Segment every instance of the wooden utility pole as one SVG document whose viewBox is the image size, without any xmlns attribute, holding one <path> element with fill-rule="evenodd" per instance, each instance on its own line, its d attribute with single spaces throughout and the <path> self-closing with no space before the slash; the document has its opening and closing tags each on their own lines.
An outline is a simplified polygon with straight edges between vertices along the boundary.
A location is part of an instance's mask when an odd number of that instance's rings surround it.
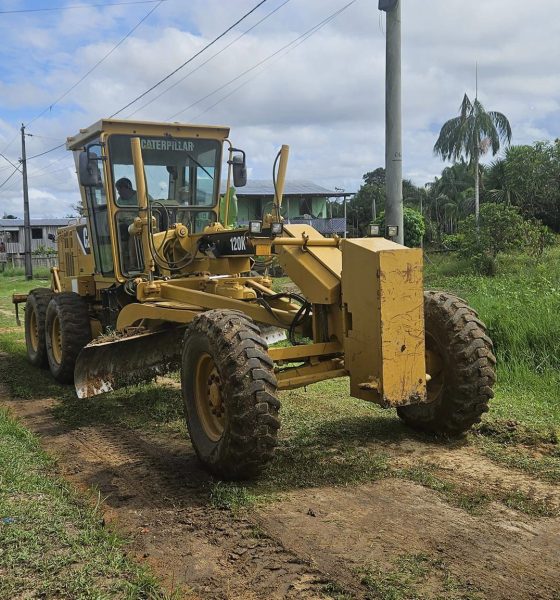
<svg viewBox="0 0 560 600">
<path fill-rule="evenodd" d="M 25 135 L 25 126 L 22 122 L 21 130 L 22 150 L 22 155 L 21 162 L 22 166 L 23 184 L 24 214 L 24 247 L 25 269 L 25 276 L 27 280 L 31 280 L 33 276 L 32 269 L 31 238 L 31 232 L 29 208 L 29 200 L 26 158 Z"/>
</svg>

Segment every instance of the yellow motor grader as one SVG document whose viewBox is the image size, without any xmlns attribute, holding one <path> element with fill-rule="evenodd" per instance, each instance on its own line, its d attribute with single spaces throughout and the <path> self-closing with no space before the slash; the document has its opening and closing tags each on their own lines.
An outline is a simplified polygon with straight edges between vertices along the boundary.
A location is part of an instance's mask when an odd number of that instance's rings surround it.
<svg viewBox="0 0 560 600">
<path fill-rule="evenodd" d="M 74 153 L 85 218 L 58 231 L 58 267 L 52 268 L 51 289 L 39 288 L 13 300 L 25 303 L 25 335 L 29 362 L 39 367 L 48 367 L 57 381 L 74 384 L 85 405 L 94 396 L 180 369 L 188 433 L 199 458 L 213 473 L 228 479 L 251 477 L 272 458 L 280 425 L 278 391 L 300 387 L 330 378 L 349 377 L 350 395 L 391 408 L 411 427 L 452 435 L 462 433 L 479 420 L 493 394 L 496 367 L 492 344 L 475 312 L 460 299 L 447 293 L 423 291 L 421 250 L 404 247 L 380 236 L 361 239 L 325 238 L 309 225 L 285 223 L 281 207 L 289 147 L 283 146 L 273 166 L 275 196 L 271 211 L 241 227 L 232 225 L 233 190 L 246 184 L 246 154 L 231 145 L 228 128 L 170 123 L 136 122 L 106 119 L 67 139 L 67 148 Z M 274 257 L 301 292 L 276 292 L 269 277 L 255 274 L 251 266 L 257 257 Z M 282 330 L 290 343 L 268 347 L 266 336 L 270 330 Z M 227 165 L 226 192 L 220 197 L 222 157 Z"/>
</svg>

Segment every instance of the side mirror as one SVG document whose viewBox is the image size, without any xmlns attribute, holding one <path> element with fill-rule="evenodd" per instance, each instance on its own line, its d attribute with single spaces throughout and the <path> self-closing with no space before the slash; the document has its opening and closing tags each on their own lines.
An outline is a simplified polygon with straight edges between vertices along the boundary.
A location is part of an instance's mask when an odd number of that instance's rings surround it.
<svg viewBox="0 0 560 600">
<path fill-rule="evenodd" d="M 101 172 L 99 168 L 98 161 L 103 159 L 95 154 L 90 154 L 89 146 L 79 154 L 79 168 L 78 172 L 80 185 L 87 187 L 96 187 L 102 184 Z"/>
<path fill-rule="evenodd" d="M 236 155 L 232 157 L 232 161 L 233 177 L 234 187 L 242 187 L 246 185 L 247 181 L 247 171 L 245 159 L 245 153 L 243 153 L 243 156 Z"/>
</svg>

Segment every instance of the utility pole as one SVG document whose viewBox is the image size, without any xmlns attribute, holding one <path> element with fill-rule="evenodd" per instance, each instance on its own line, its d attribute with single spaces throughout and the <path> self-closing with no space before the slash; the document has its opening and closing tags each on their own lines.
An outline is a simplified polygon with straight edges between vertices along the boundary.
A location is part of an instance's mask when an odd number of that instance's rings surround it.
<svg viewBox="0 0 560 600">
<path fill-rule="evenodd" d="M 391 238 L 399 244 L 404 244 L 403 204 L 402 187 L 402 132 L 401 83 L 401 4 L 402 0 L 379 0 L 379 9 L 386 11 L 386 144 L 385 148 L 386 170 L 386 202 L 385 221 L 386 227 L 393 226 L 398 226 L 397 235 Z"/>
<path fill-rule="evenodd" d="M 25 276 L 27 280 L 31 280 L 33 276 L 32 269 L 31 246 L 31 232 L 29 208 L 28 182 L 27 177 L 26 151 L 25 142 L 25 126 L 22 122 L 21 130 L 22 148 L 22 155 L 21 162 L 22 166 L 23 184 L 24 212 L 24 246 L 25 268 Z"/>
</svg>

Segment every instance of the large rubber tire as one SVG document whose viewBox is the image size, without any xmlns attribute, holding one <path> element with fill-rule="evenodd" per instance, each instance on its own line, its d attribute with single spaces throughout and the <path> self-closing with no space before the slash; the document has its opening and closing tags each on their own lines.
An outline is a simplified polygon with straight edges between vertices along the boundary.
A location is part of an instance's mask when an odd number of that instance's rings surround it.
<svg viewBox="0 0 560 600">
<path fill-rule="evenodd" d="M 88 304 L 82 297 L 72 292 L 65 292 L 54 295 L 49 303 L 46 314 L 46 346 L 49 366 L 51 373 L 56 380 L 62 383 L 72 383 L 74 379 L 74 368 L 77 357 L 82 348 L 92 340 Z"/>
<path fill-rule="evenodd" d="M 32 365 L 43 368 L 48 368 L 48 361 L 46 348 L 45 327 L 46 314 L 48 305 L 54 293 L 48 288 L 36 288 L 29 293 L 27 299 L 25 309 L 25 337 L 28 360 Z"/>
<path fill-rule="evenodd" d="M 202 314 L 190 324 L 185 334 L 182 358 L 181 381 L 187 424 L 193 446 L 201 462 L 213 473 L 224 479 L 246 479 L 254 476 L 272 459 L 277 442 L 277 434 L 280 424 L 278 415 L 280 404 L 276 396 L 277 382 L 266 342 L 261 336 L 259 328 L 241 312 L 229 310 L 211 310 Z"/>
<path fill-rule="evenodd" d="M 488 402 L 493 396 L 492 388 L 496 380 L 495 367 L 496 362 L 491 339 L 487 336 L 485 324 L 478 319 L 477 313 L 458 297 L 447 293 L 429 291 L 424 294 L 425 310 L 426 351 L 437 358 L 432 378 L 428 383 L 428 403 L 405 406 L 397 408 L 398 415 L 411 427 L 429 432 L 457 436 L 462 434 L 479 421 L 483 413 L 488 411 Z"/>
</svg>

